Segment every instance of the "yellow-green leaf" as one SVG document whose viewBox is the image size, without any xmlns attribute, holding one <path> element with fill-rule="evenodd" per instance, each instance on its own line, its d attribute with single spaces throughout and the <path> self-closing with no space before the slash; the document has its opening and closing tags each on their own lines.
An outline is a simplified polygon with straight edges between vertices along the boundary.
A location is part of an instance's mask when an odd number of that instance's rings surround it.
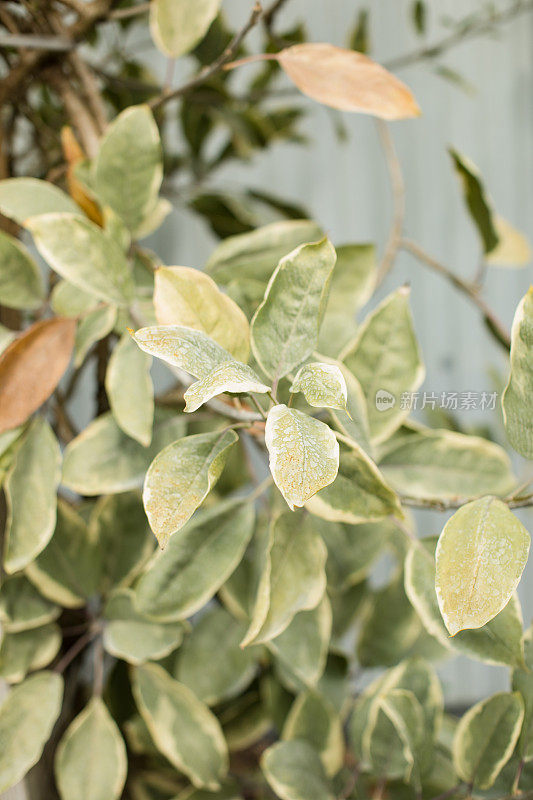
<svg viewBox="0 0 533 800">
<path fill-rule="evenodd" d="M 307 402 L 314 407 L 325 407 L 335 409 L 346 410 L 347 396 L 347 388 L 345 379 L 341 370 L 338 365 L 318 362 L 304 364 L 297 373 L 290 388 L 291 393 L 303 392 Z"/>
<path fill-rule="evenodd" d="M 22 309 L 33 309 L 38 307 L 44 302 L 45 294 L 43 277 L 37 265 L 23 245 L 15 238 L 0 230 L 0 303 L 11 308 Z"/>
<path fill-rule="evenodd" d="M 216 16 L 221 4 L 221 0 L 154 0 L 150 8 L 150 28 L 153 40 L 158 48 L 167 56 L 171 58 L 177 58 L 189 52 L 202 40 Z"/>
<path fill-rule="evenodd" d="M 532 255 L 531 246 L 525 235 L 511 225 L 508 221 L 501 217 L 496 216 L 493 221 L 499 241 L 495 248 L 488 254 L 485 260 L 489 264 L 495 266 L 501 266 L 522 267 L 528 264 L 531 260 Z"/>
<path fill-rule="evenodd" d="M 334 800 L 335 796 L 317 752 L 308 742 L 298 740 L 276 743 L 264 752 L 261 761 L 261 767 L 270 786 L 281 800 Z"/>
<path fill-rule="evenodd" d="M 154 413 L 154 388 L 150 374 L 151 358 L 139 349 L 127 331 L 112 351 L 106 374 L 105 384 L 111 410 L 119 427 L 128 435 L 147 448 L 151 444 Z"/>
<path fill-rule="evenodd" d="M 504 503 L 493 497 L 485 497 L 467 504 L 459 509 L 446 524 L 439 539 L 436 555 L 436 587 L 440 610 L 447 628 L 452 636 L 466 628 L 479 628 L 492 619 L 506 606 L 518 584 L 527 560 L 530 543 L 530 536 L 525 528 Z"/>
<path fill-rule="evenodd" d="M 46 667 L 58 654 L 62 641 L 62 635 L 59 626 L 53 623 L 49 623 L 44 626 L 14 633 L 3 630 L 0 639 L 0 678 L 10 683 L 18 683 L 23 680 L 28 673 Z"/>
<path fill-rule="evenodd" d="M 71 800 L 75 797 L 79 800 L 116 800 L 120 797 L 125 783 L 127 770 L 127 757 L 125 745 L 119 729 L 100 697 L 93 697 L 85 708 L 71 723 L 62 737 L 57 749 L 55 759 L 55 776 L 62 800 Z"/>
<path fill-rule="evenodd" d="M 167 326 L 155 326 L 143 328 L 135 332 L 134 339 L 142 350 L 161 359 L 169 364 L 180 368 L 200 379 L 204 378 L 218 366 L 223 363 L 234 360 L 230 354 L 203 332 L 190 328 L 174 325 Z"/>
<path fill-rule="evenodd" d="M 510 362 L 511 366 L 509 380 L 502 399 L 504 422 L 508 438 L 514 449 L 526 458 L 533 459 L 533 408 L 532 404 L 533 390 L 533 286 L 524 297 L 520 303 L 515 314 L 512 330 Z"/>
<path fill-rule="evenodd" d="M 29 580 L 22 574 L 18 574 L 5 579 L 0 588 L 0 622 L 3 629 L 9 632 L 19 632 L 37 627 L 56 620 L 61 611 L 59 607 L 41 595 Z"/>
<path fill-rule="evenodd" d="M 155 279 L 154 304 L 158 325 L 179 325 L 204 332 L 239 361 L 247 362 L 249 354 L 249 325 L 245 315 L 234 301 L 219 289 L 213 279 L 199 270 L 186 267 L 161 267 L 156 271 Z"/>
<path fill-rule="evenodd" d="M 309 690 L 300 694 L 293 703 L 284 725 L 282 733 L 282 739 L 287 741 L 296 740 L 308 741 L 320 755 L 326 773 L 331 776 L 337 773 L 343 764 L 345 747 L 342 725 L 340 717 L 328 701 L 315 691 Z"/>
<path fill-rule="evenodd" d="M 295 506 L 302 507 L 316 492 L 335 481 L 339 464 L 339 446 L 334 433 L 326 424 L 303 413 L 281 404 L 270 409 L 265 428 L 265 440 L 269 455 L 270 469 L 275 482 L 292 511 Z"/>
<path fill-rule="evenodd" d="M 184 397 L 186 404 L 184 411 L 191 414 L 206 402 L 217 395 L 228 392 L 238 394 L 258 393 L 263 394 L 269 391 L 271 387 L 263 383 L 254 371 L 248 366 L 239 362 L 228 361 L 221 364 L 201 380 L 194 383 L 186 390 Z"/>
<path fill-rule="evenodd" d="M 0 182 L 0 211 L 6 216 L 23 226 L 28 218 L 52 212 L 64 212 L 77 214 L 83 216 L 82 211 L 68 195 L 52 183 L 48 181 L 25 177 L 8 179 Z"/>
<path fill-rule="evenodd" d="M 227 458 L 229 448 L 238 441 L 238 436 L 233 429 L 185 437 L 169 445 L 158 454 L 150 466 L 146 475 L 143 492 L 143 501 L 150 524 L 161 548 L 165 547 L 171 535 L 181 529 L 205 498 L 220 476 Z"/>
</svg>

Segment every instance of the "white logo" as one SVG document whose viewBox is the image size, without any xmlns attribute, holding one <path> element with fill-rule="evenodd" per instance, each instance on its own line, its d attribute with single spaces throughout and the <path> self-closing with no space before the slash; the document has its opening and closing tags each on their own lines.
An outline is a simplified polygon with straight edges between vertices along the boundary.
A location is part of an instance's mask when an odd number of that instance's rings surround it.
<svg viewBox="0 0 533 800">
<path fill-rule="evenodd" d="M 386 411 L 391 408 L 393 408 L 396 402 L 395 396 L 389 392 L 383 389 L 381 389 L 376 392 L 375 399 L 375 403 L 377 410 L 382 411 Z"/>
</svg>

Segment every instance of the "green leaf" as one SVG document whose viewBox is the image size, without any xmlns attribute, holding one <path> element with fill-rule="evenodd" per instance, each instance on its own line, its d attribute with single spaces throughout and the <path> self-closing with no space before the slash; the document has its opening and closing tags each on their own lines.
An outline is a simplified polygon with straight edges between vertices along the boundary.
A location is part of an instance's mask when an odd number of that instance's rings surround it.
<svg viewBox="0 0 533 800">
<path fill-rule="evenodd" d="M 233 618 L 222 606 L 208 609 L 195 626 L 178 652 L 173 672 L 176 679 L 189 687 L 200 700 L 210 706 L 226 701 L 242 693 L 255 677 L 257 670 L 256 662 L 259 654 L 252 648 L 243 649 L 239 645 L 246 631 L 246 624 Z M 221 638 L 221 630 L 225 634 Z"/>
<path fill-rule="evenodd" d="M 99 151 L 93 165 L 93 176 L 94 188 L 99 198 L 117 214 L 131 231 L 135 232 L 144 220 L 153 210 L 156 205 L 163 174 L 161 143 L 158 128 L 149 107 L 144 104 L 127 108 L 115 118 L 107 128 L 101 142 Z"/>
<path fill-rule="evenodd" d="M 321 489 L 335 480 L 339 465 L 339 446 L 334 433 L 326 424 L 301 412 L 281 404 L 271 408 L 268 414 L 265 430 L 265 441 L 269 454 L 270 470 L 275 482 L 292 511 L 295 506 L 301 507 Z"/>
<path fill-rule="evenodd" d="M 481 628 L 461 631 L 454 636 L 450 637 L 440 613 L 435 586 L 435 562 L 434 553 L 438 537 L 428 537 L 410 548 L 405 561 L 405 588 L 408 596 L 428 632 L 438 640 L 443 646 L 488 663 L 521 666 L 524 658 L 522 643 L 522 616 L 519 602 L 515 593 L 501 612 Z"/>
<path fill-rule="evenodd" d="M 116 321 L 117 313 L 116 307 L 112 306 L 103 306 L 90 311 L 81 319 L 77 327 L 74 348 L 74 365 L 76 368 L 80 367 L 93 345 L 108 335 L 113 329 Z"/>
<path fill-rule="evenodd" d="M 397 497 L 384 481 L 377 467 L 358 445 L 354 442 L 350 448 L 344 446 L 340 448 L 339 470 L 334 483 L 322 490 L 307 502 L 306 506 L 310 512 L 327 520 L 357 524 L 363 522 L 380 520 L 392 514 L 402 516 Z"/>
<path fill-rule="evenodd" d="M 360 383 L 342 362 L 332 361 L 330 363 L 336 364 L 341 371 L 347 387 L 347 400 L 346 413 L 339 413 L 333 410 L 331 415 L 336 427 L 356 443 L 367 453 L 372 456 L 372 448 L 370 442 L 370 433 L 366 400 Z"/>
<path fill-rule="evenodd" d="M 10 691 L 0 708 L 0 791 L 4 791 L 17 784 L 40 758 L 45 744 L 60 713 L 63 694 L 63 681 L 60 675 L 50 672 L 40 672 Z"/>
<path fill-rule="evenodd" d="M 493 497 L 485 497 L 467 504 L 458 510 L 446 524 L 439 539 L 436 555 L 436 587 L 440 610 L 447 628 L 452 636 L 464 628 L 479 628 L 492 619 L 505 607 L 517 586 L 528 557 L 530 537 L 527 531 L 505 504 Z"/>
<path fill-rule="evenodd" d="M 23 681 L 28 672 L 41 669 L 49 664 L 56 656 L 61 646 L 62 636 L 60 628 L 55 623 L 49 623 L 43 626 L 15 633 L 3 631 L 0 640 L 0 678 L 5 680 L 9 683 L 18 683 Z"/>
<path fill-rule="evenodd" d="M 98 583 L 101 555 L 95 542 L 90 538 L 86 523 L 80 515 L 66 502 L 59 500 L 57 508 L 57 522 L 53 537 L 43 552 L 31 563 L 26 568 L 26 575 L 44 596 L 64 607 L 73 608 L 83 606 L 91 595 L 95 593 Z"/>
<path fill-rule="evenodd" d="M 335 796 L 317 752 L 308 742 L 296 740 L 285 742 L 280 742 L 268 748 L 264 753 L 261 759 L 261 767 L 269 784 L 278 797 L 282 800 L 334 800 Z"/>
<path fill-rule="evenodd" d="M 116 423 L 111 413 L 106 413 L 97 418 L 65 448 L 62 482 L 64 486 L 83 495 L 97 495 L 123 492 L 141 486 L 150 463 L 162 448 L 184 435 L 185 425 L 182 418 L 173 414 L 156 413 L 154 431 L 151 446 L 147 449 L 123 433 Z"/>
<path fill-rule="evenodd" d="M 365 320 L 361 326 L 354 342 L 347 346 L 339 357 L 360 382 L 367 401 L 371 436 L 378 442 L 389 437 L 409 414 L 409 407 L 402 408 L 402 393 L 415 391 L 422 383 L 425 373 L 409 307 L 409 287 L 402 287 L 387 297 Z"/>
<path fill-rule="evenodd" d="M 505 427 L 509 441 L 515 450 L 526 458 L 533 460 L 533 416 L 531 402 L 533 394 L 533 286 L 520 302 L 515 315 L 512 328 L 510 362 L 510 377 L 502 398 L 502 404 Z"/>
<path fill-rule="evenodd" d="M 320 532 L 326 544 L 328 551 L 328 560 L 326 566 L 329 590 L 334 593 L 341 593 L 365 579 L 373 564 L 397 530 L 396 526 L 386 519 L 380 522 L 352 525 L 330 522 L 318 524 L 317 528 Z"/>
<path fill-rule="evenodd" d="M 379 467 L 385 478 L 397 492 L 411 497 L 449 499 L 490 494 L 505 494 L 513 488 L 516 482 L 512 472 L 510 460 L 503 448 L 480 437 L 443 430 L 414 432 L 399 440 L 396 446 L 391 446 L 379 463 Z"/>
<path fill-rule="evenodd" d="M 27 226 L 32 234 L 37 249 L 50 266 L 62 277 L 82 289 L 105 301 L 127 306 L 133 297 L 133 284 L 130 267 L 120 247 L 96 225 L 90 221 L 74 214 L 62 213 L 48 213 L 29 219 Z"/>
<path fill-rule="evenodd" d="M 332 615 L 330 603 L 325 593 L 319 604 L 313 609 L 299 612 L 295 615 L 286 629 L 279 635 L 267 643 L 268 648 L 275 657 L 278 667 L 282 666 L 290 675 L 293 683 L 299 690 L 305 687 L 316 687 L 325 670 L 331 633 Z"/>
<path fill-rule="evenodd" d="M 376 256 L 374 244 L 349 244 L 336 247 L 337 259 L 331 282 L 328 303 L 319 336 L 319 351 L 335 357 L 354 335 L 356 330 L 355 315 L 370 298 L 374 290 L 376 278 Z"/>
<path fill-rule="evenodd" d="M 15 238 L 0 230 L 0 302 L 5 306 L 18 309 L 36 309 L 45 301 L 45 293 L 43 277 L 37 265 L 23 245 Z"/>
<path fill-rule="evenodd" d="M 177 769 L 186 774 L 196 787 L 217 790 L 228 768 L 228 756 L 226 743 L 217 719 L 189 688 L 170 677 L 159 665 L 146 665 L 133 670 L 133 691 L 139 709 L 158 748 Z"/>
<path fill-rule="evenodd" d="M 499 239 L 494 223 L 492 206 L 483 186 L 481 176 L 477 167 L 468 159 L 450 147 L 449 152 L 461 184 L 468 211 L 481 239 L 484 253 L 488 254 L 497 246 Z"/>
<path fill-rule="evenodd" d="M 520 694 L 524 705 L 524 718 L 521 732 L 517 748 L 521 757 L 530 759 L 533 742 L 532 736 L 533 710 L 533 628 L 531 625 L 524 634 L 523 640 L 524 646 L 524 662 L 521 667 L 513 669 L 512 678 L 512 689 Z"/>
<path fill-rule="evenodd" d="M 99 303 L 98 299 L 92 294 L 84 291 L 77 286 L 60 278 L 53 288 L 50 298 L 50 306 L 57 316 L 74 317 L 79 317 L 94 309 Z"/>
<path fill-rule="evenodd" d="M 23 569 L 45 548 L 53 534 L 56 518 L 56 494 L 60 479 L 61 452 L 53 431 L 43 417 L 35 417 L 16 452 L 4 487 L 7 505 L 7 516 L 4 551 L 4 565 L 7 572 L 12 573 Z"/>
<path fill-rule="evenodd" d="M 23 574 L 18 574 L 5 579 L 0 588 L 0 622 L 4 630 L 11 633 L 17 633 L 44 625 L 55 620 L 60 614 L 60 608 L 41 595 L 27 578 Z"/>
<path fill-rule="evenodd" d="M 226 284 L 237 278 L 239 281 L 254 280 L 260 288 L 259 300 L 263 293 L 264 287 L 281 259 L 300 245 L 319 240 L 323 235 L 322 229 L 314 222 L 307 220 L 285 220 L 266 225 L 253 231 L 226 238 L 213 251 L 206 265 L 206 270 L 213 274 L 218 283 Z"/>
<path fill-rule="evenodd" d="M 208 511 L 199 513 L 181 532 L 179 536 L 172 537 L 165 551 L 156 553 L 136 586 L 136 606 L 143 613 L 159 621 L 173 621 L 187 618 L 200 609 L 216 592 L 237 566 L 252 535 L 254 522 L 254 510 L 251 504 L 242 504 L 232 501 L 217 505 Z"/>
<path fill-rule="evenodd" d="M 257 310 L 252 321 L 252 350 L 260 366 L 275 382 L 299 365 L 313 352 L 317 345 L 319 328 L 323 317 L 331 278 L 336 258 L 335 251 L 329 239 L 325 238 L 317 243 L 302 245 L 281 260 L 273 274 L 267 287 L 264 300 Z"/>
<path fill-rule="evenodd" d="M 134 606 L 134 593 L 128 589 L 119 589 L 112 594 L 105 608 L 104 615 L 107 620 L 103 636 L 104 647 L 111 655 L 136 665 L 151 660 L 158 660 L 168 655 L 180 645 L 184 634 L 184 626 L 180 623 L 158 623 L 142 615 Z"/>
<path fill-rule="evenodd" d="M 519 694 L 501 692 L 474 705 L 462 718 L 457 727 L 453 742 L 453 760 L 455 769 L 460 778 L 480 789 L 489 789 L 500 772 L 511 756 L 519 737 L 524 713 L 524 707 Z"/>
<path fill-rule="evenodd" d="M 27 178 L 12 178 L 0 181 L 0 212 L 14 221 L 23 226 L 29 218 L 52 212 L 63 212 L 77 214 L 82 216 L 82 211 L 68 195 L 49 181 Z"/>
<path fill-rule="evenodd" d="M 373 772 L 379 776 L 400 777 L 409 782 L 416 767 L 414 778 L 415 785 L 420 786 L 418 762 L 418 755 L 424 735 L 424 720 L 422 708 L 412 692 L 401 689 L 392 689 L 380 697 L 374 711 L 368 734 L 369 743 L 368 747 L 369 757 Z"/>
<path fill-rule="evenodd" d="M 293 703 L 284 725 L 282 733 L 282 739 L 287 741 L 296 740 L 307 741 L 320 755 L 326 773 L 330 776 L 335 775 L 343 765 L 345 748 L 343 730 L 340 717 L 330 703 L 315 691 L 309 690 L 300 694 Z"/>
<path fill-rule="evenodd" d="M 192 4 L 187 0 L 155 0 L 150 9 L 150 28 L 153 40 L 160 51 L 170 58 L 177 58 L 190 52 L 204 37 L 218 13 L 222 0 L 197 0 Z"/>
<path fill-rule="evenodd" d="M 314 407 L 324 407 L 342 410 L 346 410 L 347 396 L 347 388 L 345 379 L 339 365 L 315 362 L 306 364 L 299 370 L 294 379 L 290 388 L 291 393 L 303 392 L 307 403 Z"/>
<path fill-rule="evenodd" d="M 249 354 L 249 325 L 245 315 L 236 303 L 219 289 L 214 281 L 207 275 L 199 270 L 186 267 L 160 267 L 155 274 L 154 302 L 157 320 L 160 325 L 178 325 L 204 332 L 239 361 L 247 362 Z"/>
<path fill-rule="evenodd" d="M 142 350 L 161 359 L 169 364 L 180 368 L 200 379 L 207 377 L 216 367 L 226 362 L 234 362 L 232 356 L 209 337 L 201 331 L 175 325 L 169 326 L 155 326 L 143 328 L 135 332 L 134 339 Z"/>
<path fill-rule="evenodd" d="M 15 338 L 15 332 L 0 324 L 0 354 L 4 352 L 4 351 Z"/>
<path fill-rule="evenodd" d="M 284 512 L 270 525 L 268 546 L 249 628 L 242 642 L 242 646 L 269 641 L 284 631 L 298 612 L 315 608 L 324 594 L 326 585 L 325 566 L 327 554 L 325 546 L 312 524 L 312 520 L 302 512 L 296 515 Z"/>
<path fill-rule="evenodd" d="M 154 542 L 144 510 L 140 492 L 132 492 L 110 495 L 100 498 L 93 508 L 89 522 L 89 537 L 100 556 L 101 565 L 99 579 L 99 589 L 106 593 L 114 586 L 128 586 L 139 573 L 154 549 Z"/>
<path fill-rule="evenodd" d="M 228 392 L 237 394 L 260 393 L 267 393 L 271 387 L 264 384 L 253 370 L 246 365 L 239 362 L 224 362 L 217 367 L 201 380 L 194 383 L 188 388 L 184 395 L 186 403 L 185 412 L 190 413 L 194 412 L 203 404 L 217 395 Z"/>
<path fill-rule="evenodd" d="M 127 766 L 127 757 L 125 745 L 119 730 L 101 698 L 93 697 L 85 708 L 71 723 L 62 737 L 57 749 L 55 759 L 55 777 L 62 800 L 71 800 L 74 796 L 80 800 L 116 800 L 120 797 L 126 780 Z"/>
<path fill-rule="evenodd" d="M 158 454 L 150 466 L 146 475 L 143 492 L 143 503 L 152 529 L 162 549 L 167 545 L 169 538 L 183 527 L 219 479 L 227 458 L 229 449 L 239 440 L 234 430 L 217 431 L 185 437 L 169 445 Z"/>
<path fill-rule="evenodd" d="M 105 380 L 106 390 L 112 412 L 119 427 L 128 435 L 145 447 L 149 446 L 152 439 L 152 430 L 154 414 L 154 388 L 150 374 L 151 358 L 140 350 L 127 331 L 115 347 L 110 357 Z"/>
</svg>

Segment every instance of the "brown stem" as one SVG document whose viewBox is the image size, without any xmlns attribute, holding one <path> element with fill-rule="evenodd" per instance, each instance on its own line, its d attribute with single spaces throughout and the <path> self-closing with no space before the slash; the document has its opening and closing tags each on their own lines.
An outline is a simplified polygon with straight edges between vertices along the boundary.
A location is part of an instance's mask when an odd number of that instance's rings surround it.
<svg viewBox="0 0 533 800">
<path fill-rule="evenodd" d="M 400 495 L 401 504 L 406 506 L 441 511 L 455 510 L 472 501 L 478 499 L 478 497 L 473 497 L 455 498 L 447 500 L 443 500 L 438 498 L 419 498 L 406 495 Z M 499 498 L 510 508 L 521 508 L 533 506 L 533 494 L 529 494 L 521 497 Z"/>
<path fill-rule="evenodd" d="M 105 381 L 109 357 L 109 337 L 104 337 L 96 346 L 97 369 L 96 408 L 96 416 L 99 416 L 109 410 L 109 404 L 105 387 Z"/>
<path fill-rule="evenodd" d="M 400 239 L 399 248 L 409 252 L 421 262 L 439 274 L 445 277 L 474 303 L 482 313 L 485 323 L 493 336 L 505 350 L 509 351 L 511 342 L 510 335 L 479 293 L 478 287 L 462 279 L 427 253 L 416 243 L 407 239 Z"/>
<path fill-rule="evenodd" d="M 59 674 L 62 674 L 70 664 L 99 633 L 99 629 L 93 627 L 78 639 L 75 642 L 58 662 L 54 668 L 54 671 Z"/>
</svg>

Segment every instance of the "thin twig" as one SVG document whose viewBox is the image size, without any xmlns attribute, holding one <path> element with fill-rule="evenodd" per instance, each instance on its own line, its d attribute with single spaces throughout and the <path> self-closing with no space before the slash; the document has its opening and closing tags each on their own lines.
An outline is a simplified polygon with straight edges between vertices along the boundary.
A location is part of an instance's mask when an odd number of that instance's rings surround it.
<svg viewBox="0 0 533 800">
<path fill-rule="evenodd" d="M 462 506 L 479 498 L 477 497 L 469 497 L 445 499 L 435 498 L 422 498 L 405 495 L 400 495 L 399 498 L 402 504 L 406 506 L 441 511 L 455 510 L 461 508 Z M 529 494 L 521 497 L 500 498 L 509 508 L 521 508 L 533 506 L 533 494 Z"/>
<path fill-rule="evenodd" d="M 382 259 L 377 271 L 377 286 L 383 282 L 393 265 L 400 246 L 403 230 L 405 214 L 405 187 L 402 170 L 388 125 L 383 120 L 376 120 L 379 137 L 388 168 L 392 193 L 393 207 L 393 217 L 388 239 Z"/>
<path fill-rule="evenodd" d="M 104 652 L 102 636 L 99 636 L 95 643 L 94 650 L 93 684 L 93 696 L 101 697 L 103 692 L 104 678 Z"/>
<path fill-rule="evenodd" d="M 258 22 L 261 18 L 264 12 L 259 2 L 256 2 L 248 20 L 241 30 L 237 32 L 229 44 L 219 57 L 210 65 L 201 70 L 199 74 L 175 90 L 161 94 L 159 97 L 152 99 L 149 103 L 150 107 L 154 110 L 171 101 L 179 98 L 186 94 L 193 89 L 202 84 L 222 69 L 224 65 L 230 61 L 238 50 L 243 40 L 249 32 Z"/>
<path fill-rule="evenodd" d="M 92 627 L 74 643 L 59 661 L 54 668 L 55 673 L 56 672 L 61 675 L 70 664 L 99 633 L 99 628 L 95 627 Z"/>
<path fill-rule="evenodd" d="M 139 5 L 128 8 L 121 8 L 111 11 L 108 16 L 108 19 L 115 20 L 122 20 L 147 13 L 149 12 L 151 4 L 150 1 Z"/>
<path fill-rule="evenodd" d="M 480 294 L 479 290 L 475 285 L 465 281 L 427 253 L 416 243 L 407 239 L 400 239 L 399 248 L 409 252 L 421 262 L 439 274 L 445 277 L 474 303 L 482 313 L 485 322 L 493 336 L 503 348 L 509 351 L 511 342 L 510 335 Z"/>
<path fill-rule="evenodd" d="M 41 50 L 51 52 L 65 52 L 70 50 L 74 47 L 74 43 L 70 40 L 53 35 L 49 36 L 33 34 L 22 34 L 0 33 L 0 48 L 15 48 L 22 49 Z"/>
</svg>

